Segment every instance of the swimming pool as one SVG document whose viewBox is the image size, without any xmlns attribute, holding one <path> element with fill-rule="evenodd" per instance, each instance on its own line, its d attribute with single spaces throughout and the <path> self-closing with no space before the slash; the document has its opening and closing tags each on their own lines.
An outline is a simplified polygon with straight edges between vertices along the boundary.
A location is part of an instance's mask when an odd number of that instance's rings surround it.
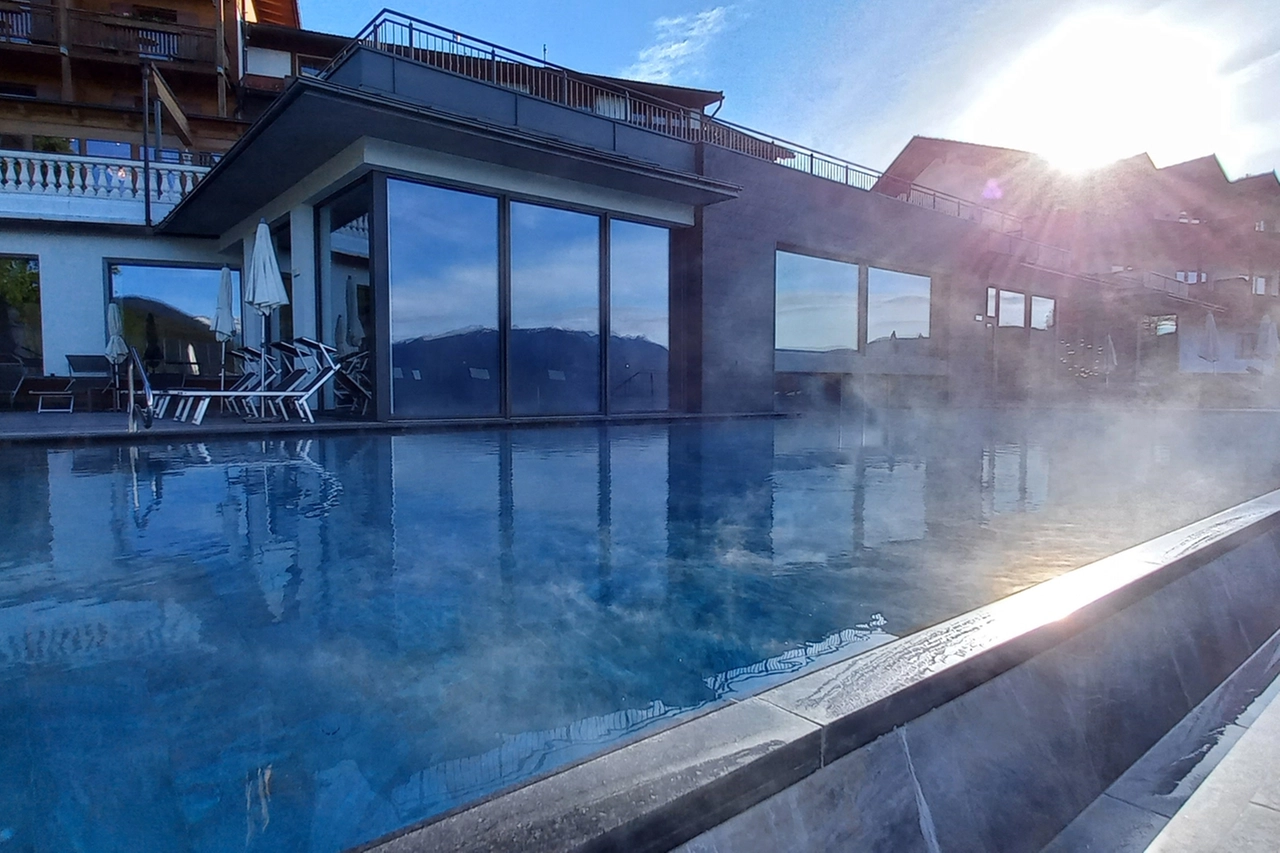
<svg viewBox="0 0 1280 853">
<path fill-rule="evenodd" d="M 1271 448 L 1280 418 L 1264 415 L 951 414 L 854 421 L 802 420 L 544 429 L 51 449 L 13 446 L 1 449 L 0 596 L 0 837 L 16 850 L 339 850 L 453 808 L 818 666 L 870 648 L 1275 487 L 1280 454 Z"/>
</svg>

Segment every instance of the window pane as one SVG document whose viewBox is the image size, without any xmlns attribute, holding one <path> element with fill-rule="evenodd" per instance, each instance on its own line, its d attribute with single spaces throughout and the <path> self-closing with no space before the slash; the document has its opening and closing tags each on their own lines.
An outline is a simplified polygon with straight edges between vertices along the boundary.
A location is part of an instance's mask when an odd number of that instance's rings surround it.
<svg viewBox="0 0 1280 853">
<path fill-rule="evenodd" d="M 600 220 L 596 216 L 521 203 L 511 203 L 511 300 L 510 377 L 513 414 L 597 413 L 600 408 L 599 289 L 599 246 Z"/>
<path fill-rule="evenodd" d="M 776 349 L 815 352 L 857 349 L 858 267 L 852 264 L 781 251 L 776 252 L 776 312 L 775 319 Z"/>
<path fill-rule="evenodd" d="M 392 410 L 395 415 L 441 417 L 497 415 L 500 407 L 498 316 L 498 202 L 495 198 L 390 179 L 387 192 L 393 380 Z"/>
<path fill-rule="evenodd" d="M 998 326 L 1003 327 L 1026 327 L 1025 316 L 1026 296 L 1021 293 L 1002 290 L 999 293 L 999 315 Z"/>
<path fill-rule="evenodd" d="M 92 156 L 111 157 L 123 159 L 129 159 L 132 155 L 132 147 L 130 143 L 89 139 L 85 141 L 85 155 Z"/>
<path fill-rule="evenodd" d="M 997 313 L 997 289 L 994 287 L 987 287 L 986 315 L 989 317 L 995 317 Z"/>
<path fill-rule="evenodd" d="M 146 369 L 153 374 L 171 374 L 176 381 L 181 375 L 219 377 L 223 347 L 210 328 L 216 311 L 221 274 L 220 268 L 183 268 L 143 265 L 113 264 L 110 268 L 111 298 L 120 304 L 123 317 L 125 341 L 141 354 Z M 233 270 L 233 314 L 239 315 L 239 272 Z M 237 344 L 234 339 L 226 345 L 229 350 Z M 241 320 L 237 315 L 237 331 Z"/>
<path fill-rule="evenodd" d="M 1033 296 L 1031 303 L 1031 328 L 1039 330 L 1047 330 L 1054 326 L 1056 301 L 1051 298 Z"/>
<path fill-rule="evenodd" d="M 613 220 L 610 226 L 610 311 L 609 382 L 612 411 L 662 411 L 668 409 L 669 329 L 669 234 L 665 228 Z"/>
<path fill-rule="evenodd" d="M 930 308 L 931 278 L 874 268 L 868 270 L 868 312 L 867 353 L 872 354 L 888 345 L 897 350 L 898 342 L 909 340 L 925 340 L 930 335 Z M 923 345 L 915 343 L 914 347 L 923 351 Z"/>
<path fill-rule="evenodd" d="M 333 383 L 324 389 L 321 399 L 325 408 L 347 415 L 366 418 L 375 416 L 375 390 L 373 353 L 377 352 L 376 336 L 378 329 L 374 316 L 371 282 L 370 240 L 370 213 L 373 197 L 371 184 L 364 180 L 317 209 L 320 266 L 319 272 L 320 339 L 336 349 L 339 372 Z M 293 296 L 291 279 L 285 276 L 284 281 L 290 295 L 290 305 L 277 312 L 279 337 L 287 338 L 291 335 Z"/>
<path fill-rule="evenodd" d="M 20 363 L 38 373 L 42 371 L 43 362 L 39 266 L 36 258 L 0 258 L 0 363 Z"/>
</svg>

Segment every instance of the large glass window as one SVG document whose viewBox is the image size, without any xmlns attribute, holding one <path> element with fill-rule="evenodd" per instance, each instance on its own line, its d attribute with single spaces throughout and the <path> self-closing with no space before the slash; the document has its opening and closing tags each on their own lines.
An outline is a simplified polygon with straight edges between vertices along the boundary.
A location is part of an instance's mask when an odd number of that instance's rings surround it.
<svg viewBox="0 0 1280 853">
<path fill-rule="evenodd" d="M 641 411 L 665 411 L 668 407 L 669 338 L 669 232 L 664 228 L 615 220 L 610 223 L 610 313 L 609 380 L 611 409 L 616 412 Z"/>
<path fill-rule="evenodd" d="M 1038 330 L 1047 330 L 1053 327 L 1055 323 L 1056 300 L 1047 297 L 1033 296 L 1031 300 L 1031 328 Z"/>
<path fill-rule="evenodd" d="M 599 273 L 600 218 L 596 216 L 522 203 L 510 204 L 511 294 L 510 378 L 513 414 L 554 414 L 599 412 L 600 408 Z"/>
<path fill-rule="evenodd" d="M 998 327 L 1026 327 L 1025 313 L 1026 309 L 1026 295 L 1019 292 L 999 290 L 999 310 Z"/>
<path fill-rule="evenodd" d="M 898 272 L 871 267 L 868 272 L 867 317 L 867 353 L 872 354 L 886 346 L 896 347 L 897 342 L 928 339 L 930 335 L 930 315 L 931 281 L 929 277 Z"/>
<path fill-rule="evenodd" d="M 500 410 L 500 380 L 498 322 L 498 204 L 497 198 L 389 179 L 387 192 L 392 348 L 392 411 L 399 416 L 446 417 L 497 415 Z"/>
<path fill-rule="evenodd" d="M 857 349 L 858 319 L 858 269 L 856 265 L 778 250 L 776 254 L 775 280 L 776 284 L 775 349 L 815 352 Z"/>
<path fill-rule="evenodd" d="M 42 330 L 38 259 L 24 257 L 0 258 L 0 363 L 20 363 L 38 372 L 42 371 Z"/>
<path fill-rule="evenodd" d="M 220 374 L 224 347 L 211 330 L 212 319 L 216 311 L 221 275 L 220 268 L 196 268 L 114 263 L 109 266 L 111 298 L 121 306 L 126 342 L 137 349 L 149 373 L 174 376 L 189 375 L 217 378 Z M 233 307 L 239 329 L 239 272 L 233 270 Z M 227 344 L 227 350 L 235 346 L 234 341 Z"/>
<path fill-rule="evenodd" d="M 322 340 L 336 349 L 339 373 L 322 398 L 327 409 L 358 417 L 373 417 L 375 390 L 373 353 L 377 351 L 375 340 L 377 328 L 373 309 L 370 250 L 371 244 L 370 214 L 372 199 L 371 186 L 367 182 L 356 185 L 318 208 L 320 311 L 319 331 Z M 286 317 L 292 319 L 282 311 L 279 318 L 283 338 Z M 292 305 L 292 282 L 286 278 Z"/>
</svg>

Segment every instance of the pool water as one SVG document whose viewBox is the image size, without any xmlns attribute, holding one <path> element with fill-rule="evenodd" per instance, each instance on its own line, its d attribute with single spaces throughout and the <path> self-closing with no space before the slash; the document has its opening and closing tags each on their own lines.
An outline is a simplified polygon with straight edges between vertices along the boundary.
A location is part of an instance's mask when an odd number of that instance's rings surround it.
<svg viewBox="0 0 1280 853">
<path fill-rule="evenodd" d="M 1280 485 L 1279 417 L 1264 414 L 1156 415 L 950 413 L 839 421 L 803 420 L 537 429 L 53 449 L 11 446 L 0 453 L 0 851 L 338 851 L 382 835 L 962 612 Z"/>
</svg>

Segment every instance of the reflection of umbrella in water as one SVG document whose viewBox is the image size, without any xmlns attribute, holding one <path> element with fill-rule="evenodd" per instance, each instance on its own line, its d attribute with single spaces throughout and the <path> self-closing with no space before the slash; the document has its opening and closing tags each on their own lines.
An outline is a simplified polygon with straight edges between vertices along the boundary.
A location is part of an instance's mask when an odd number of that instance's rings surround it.
<svg viewBox="0 0 1280 853">
<path fill-rule="evenodd" d="M 216 309 L 211 325 L 211 330 L 221 345 L 220 370 L 220 387 L 225 388 L 225 358 L 226 342 L 234 336 L 235 326 L 234 316 L 232 308 L 232 280 L 231 271 L 225 264 L 222 268 Z"/>
<path fill-rule="evenodd" d="M 1220 341 L 1213 312 L 1207 312 L 1204 328 L 1204 336 L 1200 345 L 1199 357 L 1209 362 L 1214 366 L 1213 370 L 1216 374 L 1216 363 L 1220 357 Z"/>
<path fill-rule="evenodd" d="M 265 386 L 268 327 L 268 317 L 279 307 L 290 304 L 285 291 L 274 246 L 266 220 L 262 219 L 256 229 L 247 279 L 244 283 L 244 302 L 262 315 L 262 361 L 260 365 L 260 387 Z"/>
<path fill-rule="evenodd" d="M 164 360 L 164 353 L 160 344 L 156 321 L 154 313 L 148 312 L 145 321 L 145 347 L 143 355 L 144 364 L 150 371 L 155 371 Z"/>
<path fill-rule="evenodd" d="M 1277 331 L 1277 326 L 1269 314 L 1264 314 L 1259 327 L 1256 351 L 1257 357 L 1268 362 L 1273 362 L 1280 353 L 1280 335 Z"/>
<path fill-rule="evenodd" d="M 110 362 L 115 365 L 122 363 L 128 355 L 128 347 L 123 337 L 123 321 L 119 303 L 111 302 L 108 306 L 107 320 L 108 336 L 105 353 Z"/>
</svg>

